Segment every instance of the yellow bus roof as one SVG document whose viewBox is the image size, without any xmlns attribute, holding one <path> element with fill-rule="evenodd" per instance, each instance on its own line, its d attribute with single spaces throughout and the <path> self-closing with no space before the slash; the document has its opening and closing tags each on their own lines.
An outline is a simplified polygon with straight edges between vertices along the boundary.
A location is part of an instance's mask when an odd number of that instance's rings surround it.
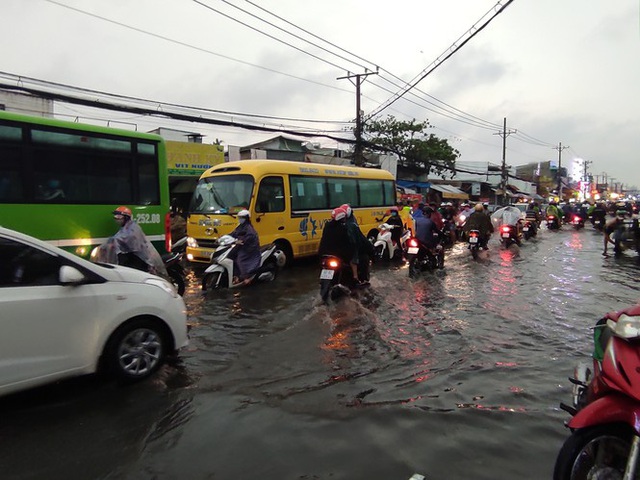
<svg viewBox="0 0 640 480">
<path fill-rule="evenodd" d="M 209 169 L 202 174 L 201 178 L 205 178 L 217 174 L 252 174 L 259 178 L 265 175 L 272 174 L 294 174 L 330 177 L 347 177 L 373 179 L 394 180 L 393 175 L 388 171 L 380 169 L 356 167 L 337 165 L 276 160 L 240 160 L 238 161 L 226 162 L 215 166 Z"/>
</svg>

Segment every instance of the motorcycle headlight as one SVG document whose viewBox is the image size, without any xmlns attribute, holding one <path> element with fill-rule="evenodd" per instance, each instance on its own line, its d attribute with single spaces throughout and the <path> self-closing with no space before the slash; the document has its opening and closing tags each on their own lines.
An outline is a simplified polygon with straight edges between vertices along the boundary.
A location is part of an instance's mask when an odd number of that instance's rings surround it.
<svg viewBox="0 0 640 480">
<path fill-rule="evenodd" d="M 637 338 L 640 337 L 640 317 L 633 316 L 629 316 L 625 314 L 619 316 L 618 320 L 615 324 L 611 325 L 612 322 L 609 321 L 608 324 L 612 329 L 614 334 L 619 337 L 627 339 Z"/>
<path fill-rule="evenodd" d="M 188 247 L 193 248 L 197 248 L 198 246 L 198 244 L 195 238 L 191 237 L 187 237 L 187 243 Z"/>
</svg>

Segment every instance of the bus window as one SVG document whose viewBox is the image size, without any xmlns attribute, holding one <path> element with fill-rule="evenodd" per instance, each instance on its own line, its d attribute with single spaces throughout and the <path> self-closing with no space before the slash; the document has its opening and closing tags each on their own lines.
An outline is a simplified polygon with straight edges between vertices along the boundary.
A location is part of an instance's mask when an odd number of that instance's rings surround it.
<svg viewBox="0 0 640 480">
<path fill-rule="evenodd" d="M 21 176 L 21 159 L 19 149 L 14 147 L 0 145 L 0 199 L 4 202 L 20 202 L 24 201 L 24 195 L 23 184 Z"/>
<path fill-rule="evenodd" d="M 285 210 L 284 188 L 284 183 L 282 177 L 278 176 L 264 178 L 261 182 L 258 192 L 255 211 L 259 213 L 282 212 Z"/>
<path fill-rule="evenodd" d="M 290 176 L 290 185 L 292 200 L 292 210 L 307 210 L 328 209 L 328 197 L 326 193 L 326 186 L 325 179 L 320 177 Z"/>
<path fill-rule="evenodd" d="M 360 200 L 358 206 L 363 207 L 381 206 L 385 204 L 384 192 L 382 182 L 381 180 L 359 180 L 359 186 Z"/>
<path fill-rule="evenodd" d="M 343 204 L 347 203 L 353 206 L 357 203 L 358 196 L 357 195 L 357 184 L 355 179 L 347 178 L 328 178 L 327 181 L 329 194 L 330 208 L 334 208 Z"/>
<path fill-rule="evenodd" d="M 153 156 L 140 155 L 138 158 L 138 175 L 139 203 L 143 205 L 160 204 L 160 197 L 159 186 L 157 181 L 158 175 L 158 163 Z"/>
</svg>

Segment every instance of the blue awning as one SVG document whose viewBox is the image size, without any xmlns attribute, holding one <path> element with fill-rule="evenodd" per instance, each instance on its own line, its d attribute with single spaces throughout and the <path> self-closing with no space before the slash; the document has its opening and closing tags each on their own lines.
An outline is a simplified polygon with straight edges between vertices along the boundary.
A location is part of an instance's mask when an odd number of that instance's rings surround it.
<svg viewBox="0 0 640 480">
<path fill-rule="evenodd" d="M 399 186 L 407 188 L 419 188 L 426 189 L 430 188 L 431 184 L 432 183 L 426 182 L 415 181 L 407 180 L 396 180 L 396 184 Z"/>
</svg>

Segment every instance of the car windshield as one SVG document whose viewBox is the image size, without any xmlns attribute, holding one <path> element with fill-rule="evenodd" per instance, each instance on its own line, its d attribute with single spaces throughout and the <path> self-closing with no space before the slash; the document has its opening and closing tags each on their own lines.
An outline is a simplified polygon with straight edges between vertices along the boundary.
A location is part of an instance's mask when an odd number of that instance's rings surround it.
<svg viewBox="0 0 640 480">
<path fill-rule="evenodd" d="M 220 213 L 236 213 L 241 210 L 249 207 L 254 181 L 250 175 L 227 175 L 223 176 L 214 176 L 201 179 L 195 189 L 189 208 L 190 213 L 199 213 L 203 214 Z"/>
</svg>

